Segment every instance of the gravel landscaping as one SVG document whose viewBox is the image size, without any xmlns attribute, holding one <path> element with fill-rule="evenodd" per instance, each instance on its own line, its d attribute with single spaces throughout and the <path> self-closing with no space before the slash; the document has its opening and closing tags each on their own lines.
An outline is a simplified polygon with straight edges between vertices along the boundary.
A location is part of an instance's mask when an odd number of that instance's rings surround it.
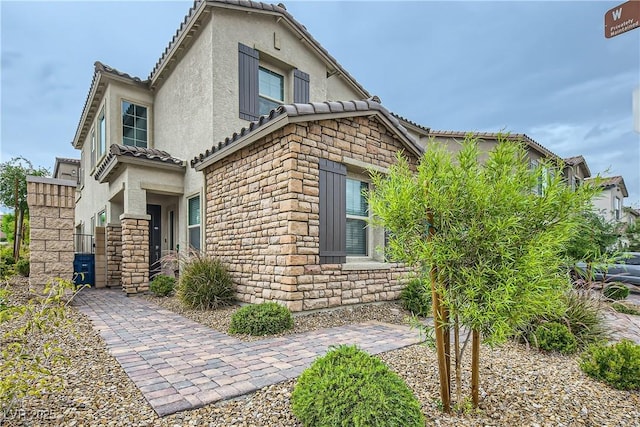
<svg viewBox="0 0 640 427">
<path fill-rule="evenodd" d="M 413 346 L 381 355 L 382 359 L 407 382 L 422 404 L 429 425 L 456 426 L 640 426 L 640 393 L 619 391 L 594 381 L 581 372 L 574 357 L 543 354 L 527 350 L 521 345 L 510 343 L 494 349 L 483 346 L 481 364 L 481 411 L 456 415 L 442 415 L 437 407 L 438 388 L 435 352 L 427 346 Z M 37 398 L 29 396 L 18 409 L 7 414 L 0 425 L 37 425 L 178 426 L 184 425 L 235 426 L 299 426 L 290 410 L 289 399 L 295 380 L 264 388 L 255 393 L 240 398 L 161 418 L 156 415 L 113 357 L 107 353 L 103 340 L 91 327 L 85 316 L 71 308 L 70 314 L 74 327 L 60 330 L 55 333 L 71 363 L 56 368 L 54 372 L 65 380 L 63 391 Z M 402 323 L 406 314 L 397 304 L 383 304 L 296 317 L 295 333 L 321 327 L 342 325 L 360 320 L 383 320 L 379 316 L 388 316 L 390 321 Z M 233 307 L 211 312 L 181 312 L 187 317 L 220 330 L 226 330 Z M 176 300 L 167 299 L 161 304 L 169 308 Z M 469 377 L 462 379 L 468 388 Z"/>
</svg>

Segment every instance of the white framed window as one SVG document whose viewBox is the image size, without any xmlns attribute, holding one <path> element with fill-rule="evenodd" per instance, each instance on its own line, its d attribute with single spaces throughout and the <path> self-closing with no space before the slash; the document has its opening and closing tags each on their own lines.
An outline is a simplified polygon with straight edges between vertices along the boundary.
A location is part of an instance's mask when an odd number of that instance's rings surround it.
<svg viewBox="0 0 640 427">
<path fill-rule="evenodd" d="M 281 75 L 263 67 L 259 67 L 258 71 L 259 103 L 259 115 L 267 115 L 272 109 L 276 108 L 284 102 L 284 77 Z"/>
<path fill-rule="evenodd" d="M 196 250 L 201 250 L 201 211 L 200 196 L 198 195 L 188 199 L 188 243 L 190 247 Z"/>
<path fill-rule="evenodd" d="M 97 225 L 98 227 L 102 227 L 106 225 L 106 212 L 107 211 L 103 210 L 99 212 L 97 216 Z"/>
<path fill-rule="evenodd" d="M 139 105 L 123 100 L 122 103 L 122 120 L 123 138 L 122 143 L 123 145 L 147 148 L 148 144 L 148 108 L 144 106 Z"/>
<path fill-rule="evenodd" d="M 621 219 L 621 201 L 619 197 L 615 197 L 614 200 L 614 213 L 616 221 Z"/>
<path fill-rule="evenodd" d="M 368 203 L 365 194 L 369 187 L 369 183 L 353 178 L 347 177 L 346 182 L 346 253 L 348 257 L 368 257 L 370 254 L 369 246 L 370 238 L 370 228 L 368 227 L 369 213 Z"/>
<path fill-rule="evenodd" d="M 92 170 L 95 166 L 97 158 L 96 149 L 96 145 L 95 128 L 92 128 L 90 136 L 90 140 L 91 146 L 90 145 L 91 154 L 90 152 L 91 160 L 91 168 Z"/>
<path fill-rule="evenodd" d="M 98 121 L 98 135 L 97 160 L 99 160 L 105 155 L 106 151 L 106 140 L 107 142 L 106 133 L 106 123 L 105 112 L 104 107 L 99 116 Z"/>
</svg>

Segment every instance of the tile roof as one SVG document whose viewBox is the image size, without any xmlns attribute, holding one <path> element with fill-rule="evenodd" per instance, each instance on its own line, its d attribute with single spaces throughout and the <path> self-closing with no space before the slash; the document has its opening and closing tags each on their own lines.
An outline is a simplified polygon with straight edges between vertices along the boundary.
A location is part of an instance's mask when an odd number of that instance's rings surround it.
<svg viewBox="0 0 640 427">
<path fill-rule="evenodd" d="M 78 164 L 80 163 L 80 159 L 69 158 L 55 157 L 55 161 L 58 163 L 65 163 Z"/>
<path fill-rule="evenodd" d="M 565 163 L 565 164 L 573 166 L 585 161 L 584 157 L 581 155 L 577 155 L 579 156 L 575 156 L 562 159 Z"/>
<path fill-rule="evenodd" d="M 600 186 L 604 189 L 609 189 L 618 186 L 620 187 L 624 197 L 628 197 L 628 193 L 626 187 L 626 185 L 622 176 L 613 176 L 609 177 L 601 177 L 591 178 L 587 180 L 589 181 L 593 179 L 600 179 Z"/>
<path fill-rule="evenodd" d="M 258 121 L 250 123 L 248 127 L 242 129 L 239 133 L 235 133 L 194 158 L 190 161 L 191 167 L 196 167 L 204 162 L 210 157 L 241 139 L 263 127 L 280 117 L 286 116 L 291 117 L 298 117 L 309 116 L 309 120 L 320 119 L 322 115 L 339 114 L 343 113 L 355 115 L 363 115 L 358 113 L 376 111 L 380 113 L 388 120 L 398 133 L 411 142 L 418 151 L 422 151 L 414 139 L 402 125 L 399 120 L 377 101 L 380 98 L 374 97 L 365 100 L 343 101 L 331 101 L 281 105 L 275 109 L 270 111 L 268 115 L 261 116 Z"/>
<path fill-rule="evenodd" d="M 195 0 L 188 12 L 158 61 L 149 75 L 148 80 L 153 81 L 169 58 L 174 47 L 179 44 L 181 36 L 189 26 L 190 21 L 196 17 L 199 13 L 200 9 L 208 6 L 247 10 L 267 13 L 282 16 L 288 20 L 292 27 L 296 30 L 316 48 L 336 69 L 341 74 L 362 92 L 363 96 L 370 96 L 368 92 L 354 77 L 349 74 L 333 56 L 310 34 L 304 25 L 297 21 L 287 10 L 283 2 L 276 5 L 254 1 L 246 0 Z"/>
<path fill-rule="evenodd" d="M 395 113 L 391 113 L 391 115 L 392 115 L 401 121 L 407 122 L 406 123 L 426 132 L 430 132 L 430 128 L 419 124 Z"/>
<path fill-rule="evenodd" d="M 135 77 L 104 64 L 97 60 L 94 64 L 94 72 L 90 86 L 76 131 L 74 139 L 71 143 L 75 148 L 79 148 L 80 139 L 87 133 L 84 130 L 83 123 L 86 123 L 86 119 L 91 117 L 92 112 L 90 102 L 94 102 L 102 96 L 95 96 L 105 89 L 100 83 L 101 76 L 104 74 L 127 80 L 134 84 L 147 88 L 149 81 Z"/>
<path fill-rule="evenodd" d="M 586 178 L 591 176 L 591 172 L 587 164 L 586 159 L 581 155 L 577 155 L 579 156 L 574 156 L 563 159 L 565 164 L 569 166 L 578 166 L 578 165 L 583 168 L 584 173 L 584 177 Z"/>
<path fill-rule="evenodd" d="M 557 161 L 562 159 L 560 157 L 525 134 L 502 133 L 486 132 L 475 132 L 451 131 L 431 130 L 429 133 L 430 136 L 438 137 L 463 138 L 468 134 L 478 138 L 496 139 L 501 136 L 513 141 L 521 141 L 543 154 Z"/>
<path fill-rule="evenodd" d="M 166 151 L 156 149 L 122 145 L 118 144 L 112 144 L 107 154 L 98 165 L 95 172 L 94 177 L 97 180 L 102 179 L 102 176 L 109 167 L 113 160 L 123 156 L 128 157 L 133 157 L 142 159 L 171 165 L 180 166 L 184 165 L 184 161 L 180 159 L 173 157 Z"/>
</svg>

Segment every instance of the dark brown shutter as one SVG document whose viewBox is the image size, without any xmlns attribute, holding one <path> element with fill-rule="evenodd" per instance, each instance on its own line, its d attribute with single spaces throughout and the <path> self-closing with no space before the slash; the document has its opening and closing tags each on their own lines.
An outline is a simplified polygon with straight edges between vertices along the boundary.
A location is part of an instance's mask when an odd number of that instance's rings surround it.
<svg viewBox="0 0 640 427">
<path fill-rule="evenodd" d="M 258 119 L 259 115 L 258 92 L 258 80 L 259 52 L 245 45 L 238 43 L 239 73 L 239 116 L 241 119 L 253 121 Z"/>
<path fill-rule="evenodd" d="M 320 264 L 345 263 L 346 261 L 346 165 L 319 158 L 319 222 Z"/>
<path fill-rule="evenodd" d="M 309 74 L 296 69 L 294 71 L 294 103 L 309 103 Z"/>
</svg>

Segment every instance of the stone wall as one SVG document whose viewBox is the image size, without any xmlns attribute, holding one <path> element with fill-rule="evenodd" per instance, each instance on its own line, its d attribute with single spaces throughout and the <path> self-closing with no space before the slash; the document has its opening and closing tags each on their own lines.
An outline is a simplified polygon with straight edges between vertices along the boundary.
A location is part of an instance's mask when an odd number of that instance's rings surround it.
<svg viewBox="0 0 640 427">
<path fill-rule="evenodd" d="M 122 251 L 122 225 L 113 223 L 115 224 L 108 224 L 106 228 L 106 250 L 107 268 L 106 287 L 114 287 L 121 286 L 121 273 Z"/>
<path fill-rule="evenodd" d="M 95 267 L 94 271 L 95 275 L 95 288 L 102 288 L 106 287 L 106 272 L 107 274 L 106 265 L 107 261 L 106 254 L 106 227 L 95 227 L 94 244 Z"/>
<path fill-rule="evenodd" d="M 30 222 L 30 285 L 43 285 L 55 278 L 61 278 L 67 280 L 73 280 L 74 241 L 73 243 L 74 223 L 74 215 L 76 182 L 72 181 L 49 178 L 28 176 L 27 181 L 27 201 L 29 206 Z"/>
<path fill-rule="evenodd" d="M 149 289 L 149 215 L 132 215 L 124 214 L 120 216 L 122 227 L 122 248 L 121 279 L 123 290 L 128 294 L 144 292 Z"/>
<path fill-rule="evenodd" d="M 397 299 L 403 286 L 403 278 L 409 270 L 400 265 L 391 263 L 352 264 L 319 264 L 319 157 L 342 163 L 347 159 L 385 169 L 394 163 L 395 153 L 404 148 L 384 126 L 375 119 L 357 117 L 289 125 L 208 167 L 205 172 L 206 181 L 205 242 L 206 252 L 225 261 L 237 285 L 237 296 L 241 301 L 257 303 L 267 300 L 278 300 L 294 311 L 307 310 L 359 303 Z"/>
</svg>

